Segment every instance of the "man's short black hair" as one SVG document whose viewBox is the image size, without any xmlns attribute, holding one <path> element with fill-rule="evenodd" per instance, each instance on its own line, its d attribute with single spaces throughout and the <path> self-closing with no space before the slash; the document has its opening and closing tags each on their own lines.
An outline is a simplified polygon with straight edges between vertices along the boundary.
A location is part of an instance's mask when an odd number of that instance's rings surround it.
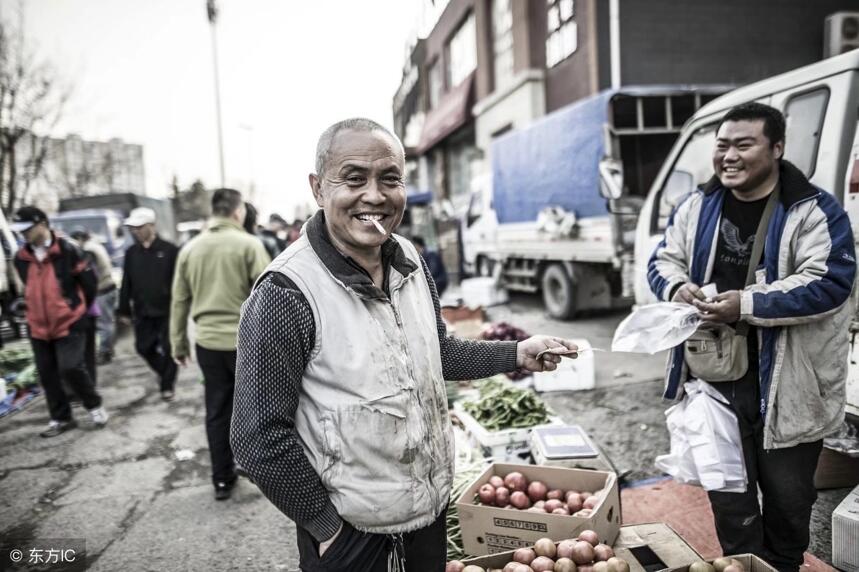
<svg viewBox="0 0 859 572">
<path fill-rule="evenodd" d="M 413 236 L 412 239 L 412 243 L 422 248 L 426 246 L 425 240 L 420 236 Z"/>
<path fill-rule="evenodd" d="M 220 188 L 215 190 L 212 196 L 212 213 L 214 216 L 227 217 L 231 216 L 241 206 L 243 202 L 241 193 L 236 190 L 228 188 Z"/>
<path fill-rule="evenodd" d="M 781 111 L 771 106 L 756 102 L 749 102 L 734 107 L 728 111 L 719 124 L 716 131 L 718 131 L 722 124 L 727 121 L 755 121 L 760 120 L 764 121 L 763 130 L 764 135 L 769 139 L 771 147 L 776 143 L 780 142 L 784 142 L 786 125 L 784 116 Z"/>
</svg>

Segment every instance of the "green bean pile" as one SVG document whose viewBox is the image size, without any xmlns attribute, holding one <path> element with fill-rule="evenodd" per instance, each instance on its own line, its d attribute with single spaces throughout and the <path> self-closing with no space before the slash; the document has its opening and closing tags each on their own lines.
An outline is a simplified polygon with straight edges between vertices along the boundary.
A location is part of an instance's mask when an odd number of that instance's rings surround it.
<svg viewBox="0 0 859 572">
<path fill-rule="evenodd" d="M 490 431 L 531 427 L 549 422 L 549 412 L 544 402 L 531 390 L 517 388 L 505 382 L 492 378 L 481 383 L 478 388 L 480 397 L 477 401 L 463 402 L 463 409 L 471 415 L 486 429 Z"/>
<path fill-rule="evenodd" d="M 447 561 L 461 559 L 465 556 L 462 546 L 462 536 L 458 514 L 454 503 L 465 491 L 472 482 L 485 470 L 486 466 L 484 459 L 476 457 L 471 461 L 467 463 L 457 463 L 457 469 L 453 481 L 450 500 L 446 515 L 447 539 Z"/>
</svg>

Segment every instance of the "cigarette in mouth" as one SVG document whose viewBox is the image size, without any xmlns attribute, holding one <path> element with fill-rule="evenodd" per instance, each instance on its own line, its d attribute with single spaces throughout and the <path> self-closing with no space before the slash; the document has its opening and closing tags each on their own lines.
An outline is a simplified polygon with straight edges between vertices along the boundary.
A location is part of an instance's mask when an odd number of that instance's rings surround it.
<svg viewBox="0 0 859 572">
<path fill-rule="evenodd" d="M 383 226 L 376 220 L 372 220 L 371 222 L 373 223 L 375 227 L 381 234 L 386 235 L 387 233 Z"/>
</svg>

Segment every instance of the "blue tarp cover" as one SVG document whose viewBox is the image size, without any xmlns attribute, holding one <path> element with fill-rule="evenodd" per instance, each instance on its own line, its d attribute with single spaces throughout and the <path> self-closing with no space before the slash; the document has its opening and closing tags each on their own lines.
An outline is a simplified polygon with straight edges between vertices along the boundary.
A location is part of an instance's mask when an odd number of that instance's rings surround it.
<svg viewBox="0 0 859 572">
<path fill-rule="evenodd" d="M 522 130 L 512 132 L 493 142 L 492 159 L 494 206 L 500 224 L 533 221 L 541 210 L 549 206 L 560 206 L 582 218 L 608 214 L 606 201 L 599 193 L 599 161 L 604 157 L 604 143 L 603 126 L 607 121 L 609 101 L 615 92 L 607 91 L 557 110 Z"/>
</svg>

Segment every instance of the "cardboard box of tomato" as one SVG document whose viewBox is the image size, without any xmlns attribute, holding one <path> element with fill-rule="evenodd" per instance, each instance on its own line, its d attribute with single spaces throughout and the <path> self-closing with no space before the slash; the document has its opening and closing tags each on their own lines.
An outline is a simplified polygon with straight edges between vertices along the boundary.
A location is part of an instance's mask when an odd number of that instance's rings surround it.
<svg viewBox="0 0 859 572">
<path fill-rule="evenodd" d="M 612 472 L 528 465 L 496 463 L 491 465 L 470 485 L 456 502 L 461 528 L 464 553 L 474 556 L 493 554 L 530 546 L 538 539 L 547 538 L 557 541 L 577 537 L 583 530 L 594 530 L 602 542 L 612 545 L 617 537 L 621 520 L 621 508 L 616 474 Z M 588 512 L 574 514 L 552 513 L 536 510 L 536 501 L 530 501 L 532 510 L 480 503 L 478 494 L 482 486 L 489 484 L 493 477 L 504 478 L 515 472 L 521 474 L 527 483 L 526 490 L 535 481 L 543 483 L 548 491 L 579 492 L 597 493 L 598 500 L 590 502 Z M 581 502 L 581 496 L 578 501 L 571 499 L 570 507 Z M 504 505 L 501 498 L 498 503 Z"/>
</svg>

